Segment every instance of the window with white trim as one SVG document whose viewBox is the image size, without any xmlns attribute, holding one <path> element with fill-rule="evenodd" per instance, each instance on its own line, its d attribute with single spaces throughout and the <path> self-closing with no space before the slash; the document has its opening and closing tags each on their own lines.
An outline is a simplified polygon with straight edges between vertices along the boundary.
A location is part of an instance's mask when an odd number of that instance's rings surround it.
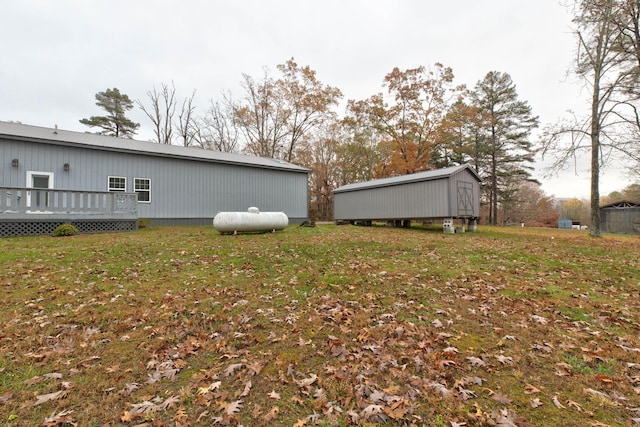
<svg viewBox="0 0 640 427">
<path fill-rule="evenodd" d="M 144 178 L 134 178 L 134 190 L 138 196 L 138 202 L 147 203 L 151 203 L 151 183 L 150 179 Z"/>
<path fill-rule="evenodd" d="M 108 191 L 113 192 L 126 192 L 126 177 L 110 176 L 108 178 Z"/>
</svg>

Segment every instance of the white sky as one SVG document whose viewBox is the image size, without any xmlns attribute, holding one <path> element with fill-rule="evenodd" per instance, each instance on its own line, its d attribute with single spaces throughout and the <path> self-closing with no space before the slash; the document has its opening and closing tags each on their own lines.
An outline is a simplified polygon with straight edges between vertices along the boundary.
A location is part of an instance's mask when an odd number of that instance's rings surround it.
<svg viewBox="0 0 640 427">
<path fill-rule="evenodd" d="M 571 29 L 571 16 L 558 0 L 235 0 L 1 0 L 3 20 L 0 31 L 3 48 L 0 57 L 0 120 L 81 131 L 91 131 L 77 120 L 102 113 L 93 99 L 96 93 L 115 86 L 134 100 L 148 101 L 146 92 L 172 80 L 181 99 L 197 89 L 196 104 L 202 114 L 212 99 L 219 99 L 222 91 L 230 91 L 234 97 L 241 97 L 239 84 L 243 73 L 260 78 L 264 66 L 275 74 L 276 66 L 293 57 L 299 65 L 310 65 L 321 82 L 340 88 L 347 99 L 363 99 L 382 91 L 382 80 L 395 66 L 404 69 L 440 62 L 453 69 L 457 83 L 472 87 L 491 70 L 510 73 L 521 99 L 528 101 L 543 126 L 557 121 L 570 109 L 582 111 L 587 95 L 567 72 L 572 60 L 575 44 Z M 589 161 L 584 161 L 573 171 L 545 180 L 540 163 L 534 176 L 541 180 L 548 196 L 589 198 Z M 623 168 L 609 168 L 601 180 L 601 195 L 623 188 L 630 183 Z M 151 121 L 137 107 L 127 115 L 142 126 L 136 139 L 152 139 Z"/>
</svg>

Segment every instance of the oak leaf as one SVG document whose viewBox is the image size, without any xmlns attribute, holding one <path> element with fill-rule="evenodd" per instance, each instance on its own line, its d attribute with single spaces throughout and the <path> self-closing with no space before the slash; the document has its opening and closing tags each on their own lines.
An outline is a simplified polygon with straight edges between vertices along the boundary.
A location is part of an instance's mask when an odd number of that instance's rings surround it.
<svg viewBox="0 0 640 427">
<path fill-rule="evenodd" d="M 49 417 L 45 418 L 44 423 L 45 427 L 53 427 L 61 425 L 70 425 L 76 427 L 78 424 L 74 422 L 70 415 L 74 410 L 65 410 L 67 411 L 62 411 L 58 413 L 53 412 Z"/>
<path fill-rule="evenodd" d="M 243 401 L 241 400 L 235 400 L 237 401 L 229 402 L 226 406 L 225 413 L 228 415 L 232 415 L 240 411 L 242 407 Z"/>
<path fill-rule="evenodd" d="M 466 360 L 468 360 L 472 366 L 479 367 L 486 367 L 486 362 L 483 360 L 479 358 L 474 356 L 471 356 L 466 358 Z"/>
<path fill-rule="evenodd" d="M 234 363 L 236 364 L 232 364 L 227 367 L 224 372 L 225 376 L 230 376 L 234 374 L 244 366 L 244 364 L 242 363 Z"/>
<path fill-rule="evenodd" d="M 524 393 L 527 394 L 536 394 L 541 392 L 541 390 L 530 384 L 526 384 Z"/>
<path fill-rule="evenodd" d="M 438 366 L 441 370 L 447 367 L 454 366 L 458 365 L 457 364 L 455 361 L 449 360 L 441 360 L 438 362 Z"/>
<path fill-rule="evenodd" d="M 384 408 L 384 413 L 391 418 L 397 420 L 401 419 L 407 414 L 408 410 L 405 404 L 406 402 L 403 400 L 398 400 L 391 405 Z"/>
<path fill-rule="evenodd" d="M 533 400 L 532 398 L 530 402 L 533 409 L 537 408 L 543 405 L 539 398 L 534 398 Z"/>
<path fill-rule="evenodd" d="M 132 408 L 130 412 L 131 415 L 140 415 L 157 411 L 158 407 L 155 403 L 146 400 L 141 403 L 137 404 L 131 404 Z"/>
<path fill-rule="evenodd" d="M 68 390 L 61 390 L 59 391 L 50 393 L 36 396 L 36 402 L 32 405 L 35 406 L 51 401 L 63 399 L 65 397 L 66 397 L 69 392 Z"/>
<path fill-rule="evenodd" d="M 499 362 L 504 365 L 512 365 L 514 362 L 513 358 L 509 356 L 499 355 L 496 356 L 496 357 Z"/>
<path fill-rule="evenodd" d="M 373 416 L 382 413 L 384 408 L 382 405 L 372 404 L 370 404 L 361 411 L 360 416 L 365 419 L 371 418 Z"/>
<path fill-rule="evenodd" d="M 499 393 L 495 393 L 491 396 L 493 400 L 503 404 L 508 405 L 512 403 L 512 400 L 510 399 L 506 396 Z"/>
<path fill-rule="evenodd" d="M 583 410 L 582 406 L 578 403 L 574 401 L 570 400 L 568 402 L 568 406 L 573 408 L 577 410 L 578 412 L 582 412 Z"/>
<path fill-rule="evenodd" d="M 175 404 L 180 402 L 180 396 L 176 395 L 172 396 L 171 396 L 165 400 L 160 404 L 160 408 L 164 410 L 165 410 L 174 406 Z"/>
<path fill-rule="evenodd" d="M 252 383 L 250 380 L 245 383 L 245 386 L 243 391 L 240 395 L 240 397 L 246 397 L 249 393 L 252 387 Z"/>
<path fill-rule="evenodd" d="M 271 399 L 278 400 L 280 399 L 280 394 L 278 393 L 274 390 L 271 390 L 273 391 L 269 393 L 269 396 Z"/>
<path fill-rule="evenodd" d="M 306 387 L 311 385 L 316 382 L 317 378 L 318 378 L 316 374 L 311 374 L 309 378 L 307 378 L 300 380 L 294 380 L 298 386 L 302 387 Z"/>
<path fill-rule="evenodd" d="M 274 406 L 268 413 L 263 416 L 263 420 L 266 422 L 270 422 L 274 420 L 277 416 L 279 411 L 279 408 L 276 406 Z"/>
<path fill-rule="evenodd" d="M 554 395 L 552 399 L 552 401 L 556 407 L 560 409 L 564 409 L 565 407 L 559 400 L 557 396 L 558 395 Z"/>
</svg>

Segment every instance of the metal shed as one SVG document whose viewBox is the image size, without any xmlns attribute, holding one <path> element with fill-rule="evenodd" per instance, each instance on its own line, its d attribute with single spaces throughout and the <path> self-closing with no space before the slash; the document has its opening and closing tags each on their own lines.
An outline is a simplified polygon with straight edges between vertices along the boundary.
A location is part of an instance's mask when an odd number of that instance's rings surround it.
<svg viewBox="0 0 640 427">
<path fill-rule="evenodd" d="M 187 225 L 210 224 L 218 211 L 245 211 L 253 205 L 264 211 L 283 211 L 292 223 L 301 223 L 307 219 L 307 195 L 308 169 L 279 160 L 119 138 L 95 134 L 32 126 L 16 123 L 0 122 L 0 196 L 0 224 L 11 221 L 40 222 L 59 217 L 63 220 L 70 218 L 97 219 L 121 214 L 122 209 L 115 211 L 109 203 L 118 193 L 124 201 L 126 195 L 133 195 L 133 203 L 127 199 L 126 215 L 134 214 L 136 218 L 147 218 L 157 225 Z M 36 209 L 35 202 L 41 202 L 42 206 Z"/>
<path fill-rule="evenodd" d="M 621 201 L 600 207 L 601 225 L 602 231 L 607 233 L 626 234 L 640 234 L 640 204 L 628 201 Z"/>
<path fill-rule="evenodd" d="M 474 221 L 480 216 L 479 194 L 481 178 L 469 164 L 435 170 L 346 185 L 334 190 L 334 220 L 339 221 L 401 221 L 463 218 Z"/>
</svg>

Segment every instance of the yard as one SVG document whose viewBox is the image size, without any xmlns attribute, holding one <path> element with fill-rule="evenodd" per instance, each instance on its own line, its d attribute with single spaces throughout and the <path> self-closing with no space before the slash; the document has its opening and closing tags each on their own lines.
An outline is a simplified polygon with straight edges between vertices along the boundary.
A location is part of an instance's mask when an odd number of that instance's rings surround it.
<svg viewBox="0 0 640 427">
<path fill-rule="evenodd" d="M 211 227 L 150 228 L 131 233 L 84 235 L 60 238 L 44 236 L 0 239 L 0 263 L 3 310 L 0 314 L 0 423 L 9 426 L 88 426 L 303 425 L 550 426 L 640 426 L 640 238 L 613 235 L 593 240 L 584 232 L 572 230 L 480 227 L 478 233 L 443 235 L 441 228 L 396 228 L 323 225 L 315 228 L 291 226 L 275 234 L 220 235 Z"/>
</svg>

